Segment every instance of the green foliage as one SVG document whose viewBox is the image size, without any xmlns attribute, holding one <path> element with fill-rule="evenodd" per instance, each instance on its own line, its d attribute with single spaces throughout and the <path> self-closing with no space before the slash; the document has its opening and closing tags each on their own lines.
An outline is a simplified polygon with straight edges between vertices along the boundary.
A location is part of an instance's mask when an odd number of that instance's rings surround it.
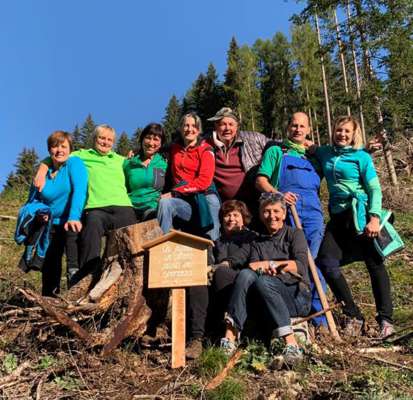
<svg viewBox="0 0 413 400">
<path fill-rule="evenodd" d="M 292 68 L 292 60 L 290 44 L 283 33 L 277 32 L 271 40 L 257 40 L 253 46 L 259 60 L 259 66 L 258 70 L 261 93 L 262 115 L 262 124 L 264 133 L 273 138 L 283 136 L 290 116 L 296 104 L 296 97 L 294 87 L 294 72 Z"/>
<path fill-rule="evenodd" d="M 217 78 L 217 73 L 214 65 L 210 63 L 206 74 L 201 73 L 193 84 L 191 88 L 187 93 L 184 99 L 182 108 L 183 112 L 194 111 L 199 115 L 202 121 L 204 130 L 205 131 L 212 128 L 213 124 L 206 120 L 210 117 L 215 114 L 217 110 L 223 106 L 223 100 L 222 87 Z"/>
<path fill-rule="evenodd" d="M 81 132 L 77 124 L 76 125 L 72 133 L 73 142 L 73 150 L 75 151 L 81 149 L 83 146 L 82 141 Z"/>
<path fill-rule="evenodd" d="M 174 94 L 170 99 L 167 106 L 165 110 L 165 115 L 162 121 L 167 139 L 167 143 L 171 142 L 175 135 L 177 130 L 179 129 L 179 125 L 182 111 L 181 105 L 177 97 Z"/>
<path fill-rule="evenodd" d="M 206 378 L 211 378 L 219 373 L 225 365 L 228 359 L 228 358 L 222 349 L 218 347 L 209 347 L 203 351 L 201 355 L 198 360 L 197 371 L 200 376 Z"/>
<path fill-rule="evenodd" d="M 139 137 L 143 130 L 143 128 L 138 127 L 135 131 L 132 136 L 131 143 L 132 149 L 135 151 L 137 149 L 139 141 Z"/>
<path fill-rule="evenodd" d="M 271 359 L 271 355 L 269 353 L 263 343 L 255 341 L 251 341 L 246 348 L 245 352 L 237 366 L 238 370 L 251 370 L 257 373 L 262 373 L 267 370 L 267 366 Z"/>
<path fill-rule="evenodd" d="M 131 149 L 131 142 L 126 132 L 122 132 L 117 141 L 116 147 L 115 149 L 116 153 L 117 153 L 123 156 L 127 156 L 128 153 Z"/>
<path fill-rule="evenodd" d="M 94 146 L 94 132 L 96 125 L 93 120 L 91 114 L 88 114 L 84 123 L 80 131 L 80 137 L 81 147 L 86 149 L 93 148 Z"/>
<path fill-rule="evenodd" d="M 11 190 L 23 191 L 28 190 L 31 184 L 33 177 L 38 166 L 38 156 L 35 150 L 31 149 L 23 148 L 22 152 L 18 156 L 15 166 L 15 172 L 10 174 L 9 175 L 6 182 L 4 188 L 6 191 Z"/>
<path fill-rule="evenodd" d="M 66 390 L 73 390 L 77 389 L 81 386 L 79 380 L 69 375 L 64 375 L 66 376 L 58 376 L 54 378 L 53 382 L 60 388 Z"/>
<path fill-rule="evenodd" d="M 209 392 L 208 391 L 206 396 L 208 400 L 241 400 L 246 398 L 245 389 L 244 384 L 237 380 L 232 378 L 226 378 L 222 384 L 215 389 Z"/>
<path fill-rule="evenodd" d="M 187 386 L 186 386 L 184 390 L 186 395 L 190 396 L 190 397 L 195 399 L 200 398 L 202 392 L 202 388 L 200 385 L 196 384 L 191 384 Z"/>
<path fill-rule="evenodd" d="M 42 370 L 46 369 L 57 364 L 57 361 L 53 356 L 47 355 L 40 357 L 37 365 L 37 369 Z"/>
<path fill-rule="evenodd" d="M 15 354 L 9 353 L 11 354 L 6 354 L 5 358 L 4 356 L 2 367 L 3 365 L 3 370 L 8 374 L 12 373 L 17 367 L 18 365 L 18 360 Z"/>
</svg>

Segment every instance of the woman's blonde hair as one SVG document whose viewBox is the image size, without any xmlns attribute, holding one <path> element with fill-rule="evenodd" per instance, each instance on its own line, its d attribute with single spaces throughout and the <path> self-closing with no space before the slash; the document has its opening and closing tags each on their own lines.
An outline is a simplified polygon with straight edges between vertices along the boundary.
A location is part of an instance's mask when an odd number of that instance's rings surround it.
<svg viewBox="0 0 413 400">
<path fill-rule="evenodd" d="M 336 118 L 334 122 L 333 133 L 333 142 L 335 142 L 335 133 L 338 128 L 342 125 L 349 122 L 353 124 L 354 135 L 352 140 L 351 145 L 354 149 L 359 149 L 363 147 L 363 140 L 361 128 L 359 121 L 354 117 L 352 116 L 341 116 L 337 118 Z"/>
</svg>

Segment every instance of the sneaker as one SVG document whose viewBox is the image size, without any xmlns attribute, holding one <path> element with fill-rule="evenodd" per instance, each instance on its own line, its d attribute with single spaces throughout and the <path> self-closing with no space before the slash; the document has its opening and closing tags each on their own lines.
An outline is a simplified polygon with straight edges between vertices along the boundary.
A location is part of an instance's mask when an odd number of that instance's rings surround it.
<svg viewBox="0 0 413 400">
<path fill-rule="evenodd" d="M 225 338 L 221 338 L 220 343 L 220 347 L 228 357 L 232 356 L 233 354 L 237 349 L 237 345 L 235 342 L 231 341 L 227 338 L 223 337 Z"/>
<path fill-rule="evenodd" d="M 360 336 L 363 330 L 364 325 L 364 321 L 363 319 L 353 318 L 347 317 L 344 323 L 343 334 L 346 336 L 355 337 Z"/>
<path fill-rule="evenodd" d="M 303 353 L 302 349 L 295 345 L 287 345 L 284 349 L 282 355 L 284 363 L 288 366 L 291 367 L 303 361 L 304 356 Z"/>
<path fill-rule="evenodd" d="M 186 357 L 187 359 L 191 359 L 193 360 L 199 358 L 203 350 L 202 339 L 203 338 L 193 338 L 186 347 Z"/>
<path fill-rule="evenodd" d="M 385 320 L 384 320 L 380 322 L 380 329 L 379 338 L 381 339 L 385 339 L 394 334 L 395 330 L 393 324 Z"/>
</svg>

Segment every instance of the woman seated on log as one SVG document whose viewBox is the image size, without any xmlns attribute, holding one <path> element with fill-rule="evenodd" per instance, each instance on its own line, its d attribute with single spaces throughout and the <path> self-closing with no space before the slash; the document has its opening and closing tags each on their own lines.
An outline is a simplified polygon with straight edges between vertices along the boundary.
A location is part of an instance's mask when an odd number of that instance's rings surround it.
<svg viewBox="0 0 413 400">
<path fill-rule="evenodd" d="M 237 343 L 247 318 L 247 297 L 251 289 L 255 289 L 263 300 L 271 322 L 274 327 L 273 334 L 275 338 L 282 337 L 286 345 L 283 353 L 285 362 L 291 365 L 302 359 L 303 355 L 294 335 L 290 318 L 307 315 L 311 306 L 311 295 L 308 268 L 308 261 L 307 244 L 303 231 L 286 225 L 285 222 L 287 209 L 285 199 L 281 193 L 262 193 L 260 200 L 259 211 L 261 220 L 268 231 L 268 235 L 263 235 L 251 244 L 251 250 L 249 260 L 249 268 L 241 270 L 236 279 L 225 318 L 227 326 L 225 337 L 221 339 L 221 346 L 230 354 L 235 351 Z"/>
<path fill-rule="evenodd" d="M 214 301 L 221 309 L 225 309 L 229 299 L 233 284 L 241 269 L 247 266 L 250 253 L 250 244 L 256 240 L 258 236 L 256 232 L 252 231 L 247 227 L 251 221 L 251 215 L 247 207 L 244 202 L 237 200 L 228 200 L 223 203 L 220 212 L 220 218 L 222 229 L 222 235 L 214 244 L 212 270 L 213 274 L 212 285 L 214 292 Z"/>
<path fill-rule="evenodd" d="M 325 235 L 318 254 L 317 263 L 337 299 L 344 303 L 343 311 L 346 317 L 344 323 L 344 331 L 346 335 L 357 336 L 362 332 L 364 324 L 364 318 L 359 308 L 355 303 L 350 289 L 340 267 L 354 261 L 364 261 L 370 276 L 377 313 L 377 318 L 380 328 L 380 337 L 384 338 L 393 333 L 392 311 L 393 311 L 389 276 L 384 266 L 383 259 L 376 250 L 373 241 L 380 233 L 380 218 L 382 211 L 382 194 L 380 185 L 371 156 L 362 147 L 362 138 L 360 124 L 354 117 L 348 116 L 338 117 L 334 124 L 333 145 L 322 146 L 315 149 L 315 155 L 326 178 L 329 194 L 329 204 L 330 220 L 327 225 Z"/>
<path fill-rule="evenodd" d="M 123 168 L 125 158 L 112 151 L 116 135 L 114 129 L 108 125 L 104 124 L 96 127 L 94 133 L 94 148 L 77 150 L 71 154 L 78 157 L 84 162 L 88 172 L 89 181 L 88 186 L 88 194 L 84 214 L 82 218 L 83 226 L 80 243 L 80 272 L 73 277 L 74 283 L 90 272 L 101 270 L 101 239 L 108 231 L 136 223 L 136 217 L 126 189 Z M 50 163 L 50 159 L 44 159 L 35 178 L 35 185 L 41 189 L 44 181 L 45 171 Z"/>
<path fill-rule="evenodd" d="M 138 142 L 139 149 L 135 156 L 129 159 L 125 160 L 123 167 L 125 175 L 128 194 L 134 208 L 138 222 L 145 221 L 156 217 L 157 208 L 165 182 L 165 176 L 168 163 L 160 151 L 165 144 L 165 133 L 163 127 L 159 124 L 155 123 L 151 123 L 144 128 L 139 137 Z"/>
<path fill-rule="evenodd" d="M 215 327 L 217 321 L 221 322 L 225 308 L 228 302 L 233 284 L 240 270 L 246 266 L 248 261 L 250 243 L 257 238 L 257 234 L 246 227 L 251 222 L 251 215 L 245 203 L 237 200 L 227 200 L 221 207 L 219 215 L 223 234 L 214 244 L 213 255 L 209 256 L 208 262 L 211 266 L 210 276 L 212 275 L 211 296 L 207 286 L 187 287 L 189 298 L 189 319 L 192 333 L 191 340 L 186 348 L 186 356 L 190 359 L 197 359 L 201 354 L 208 308 L 210 312 L 208 318 Z"/>
<path fill-rule="evenodd" d="M 189 113 L 183 116 L 180 125 L 181 137 L 170 146 L 170 170 L 173 186 L 171 191 L 163 195 L 159 203 L 157 216 L 162 230 L 166 233 L 179 222 L 187 223 L 191 220 L 191 226 L 197 228 L 196 234 L 206 233 L 212 241 L 219 237 L 219 215 L 220 201 L 213 183 L 215 168 L 215 158 L 212 147 L 200 138 L 202 127 L 200 117 L 194 113 Z"/>
<path fill-rule="evenodd" d="M 69 157 L 72 147 L 72 138 L 69 133 L 62 131 L 56 131 L 47 138 L 47 144 L 50 157 L 50 166 L 47 170 L 43 189 L 40 193 L 33 185 L 30 192 L 28 201 L 24 207 L 27 212 L 28 208 L 41 210 L 38 206 L 42 203 L 50 208 L 48 214 L 39 215 L 35 218 L 42 219 L 41 223 L 50 223 L 48 245 L 42 265 L 38 265 L 42 272 L 42 296 L 54 296 L 59 293 L 62 268 L 62 257 L 65 249 L 66 251 L 67 279 L 69 286 L 70 280 L 79 268 L 77 239 L 79 233 L 82 229 L 81 216 L 86 200 L 88 179 L 86 167 L 79 157 Z"/>
</svg>

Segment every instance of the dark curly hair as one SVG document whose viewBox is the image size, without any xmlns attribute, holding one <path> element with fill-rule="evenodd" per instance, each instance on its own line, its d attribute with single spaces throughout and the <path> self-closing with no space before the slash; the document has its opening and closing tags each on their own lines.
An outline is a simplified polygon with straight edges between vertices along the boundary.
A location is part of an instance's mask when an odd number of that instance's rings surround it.
<svg viewBox="0 0 413 400">
<path fill-rule="evenodd" d="M 219 213 L 221 224 L 223 221 L 223 219 L 225 215 L 233 211 L 237 211 L 242 215 L 243 219 L 244 225 L 248 225 L 251 221 L 252 216 L 245 203 L 241 201 L 237 200 L 226 200 L 222 205 L 220 211 L 220 215 Z"/>
</svg>

